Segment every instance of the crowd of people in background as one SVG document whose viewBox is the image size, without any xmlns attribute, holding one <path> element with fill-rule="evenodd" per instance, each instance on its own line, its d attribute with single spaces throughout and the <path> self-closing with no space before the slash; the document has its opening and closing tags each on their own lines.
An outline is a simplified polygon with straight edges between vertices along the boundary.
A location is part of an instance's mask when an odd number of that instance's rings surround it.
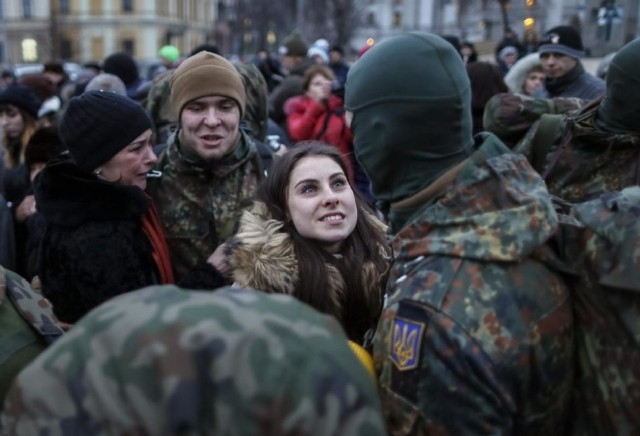
<svg viewBox="0 0 640 436">
<path fill-rule="evenodd" d="M 586 55 L 578 29 L 562 25 L 539 33 L 528 29 L 521 38 L 509 28 L 488 61 L 482 61 L 473 43 L 454 36 L 416 32 L 394 35 L 354 53 L 321 37 L 310 43 L 299 30 L 285 37 L 277 54 L 260 49 L 250 61 L 230 60 L 213 44 L 201 44 L 184 55 L 173 45 L 162 46 L 152 77 L 143 77 L 134 56 L 120 51 L 91 64 L 72 82 L 60 62 L 46 62 L 42 73 L 20 76 L 3 71 L 0 94 L 2 145 L 0 153 L 0 434 L 127 434 L 229 433 L 238 434 L 598 434 L 635 434 L 640 428 L 640 238 L 640 38 L 628 43 L 608 59 L 601 78 L 588 73 L 580 60 Z"/>
</svg>

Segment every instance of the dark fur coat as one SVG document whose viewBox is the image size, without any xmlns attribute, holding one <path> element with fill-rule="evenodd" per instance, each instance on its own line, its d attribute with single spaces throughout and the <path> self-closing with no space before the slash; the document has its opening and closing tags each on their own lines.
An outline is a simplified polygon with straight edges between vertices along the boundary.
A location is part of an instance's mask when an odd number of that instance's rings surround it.
<svg viewBox="0 0 640 436">
<path fill-rule="evenodd" d="M 152 257 L 152 247 L 142 227 L 141 218 L 146 212 L 150 204 L 144 192 L 137 187 L 121 186 L 101 181 L 94 176 L 79 169 L 67 158 L 50 163 L 36 179 L 35 193 L 38 210 L 43 214 L 47 222 L 38 257 L 38 266 L 44 294 L 52 303 L 56 314 L 61 321 L 73 323 L 93 308 L 111 297 L 158 282 L 157 270 Z"/>
</svg>

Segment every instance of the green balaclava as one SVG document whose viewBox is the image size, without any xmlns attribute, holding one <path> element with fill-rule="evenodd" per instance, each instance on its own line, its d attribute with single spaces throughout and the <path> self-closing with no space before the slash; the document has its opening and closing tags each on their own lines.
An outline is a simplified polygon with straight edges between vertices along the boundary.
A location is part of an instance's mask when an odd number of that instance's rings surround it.
<svg viewBox="0 0 640 436">
<path fill-rule="evenodd" d="M 611 61 L 606 78 L 606 92 L 605 97 L 598 109 L 596 116 L 596 125 L 602 130 L 608 133 L 620 134 L 640 132 L 640 71 L 638 67 L 640 59 L 640 37 L 627 44 L 617 52 Z"/>
<path fill-rule="evenodd" d="M 356 157 L 371 180 L 372 190 L 377 200 L 387 204 L 412 196 L 429 185 L 443 173 L 466 158 L 470 153 L 473 144 L 470 83 L 461 58 L 452 45 L 441 37 L 425 33 L 407 33 L 391 37 L 375 45 L 350 68 L 346 84 L 345 108 L 353 113 L 351 127 L 354 134 L 354 148 Z"/>
</svg>

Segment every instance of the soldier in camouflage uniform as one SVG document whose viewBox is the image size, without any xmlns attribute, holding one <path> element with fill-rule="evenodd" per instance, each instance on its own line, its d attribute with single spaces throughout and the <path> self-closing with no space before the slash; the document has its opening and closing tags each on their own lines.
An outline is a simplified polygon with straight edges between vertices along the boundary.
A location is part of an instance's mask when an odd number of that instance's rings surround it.
<svg viewBox="0 0 640 436">
<path fill-rule="evenodd" d="M 619 50 L 611 62 L 610 72 L 607 76 L 607 88 L 605 97 L 591 102 L 577 112 L 569 112 L 559 120 L 550 144 L 536 141 L 542 126 L 539 121 L 533 124 L 521 142 L 516 146 L 515 151 L 524 154 L 544 178 L 551 193 L 569 202 L 580 202 L 595 198 L 604 193 L 640 183 L 640 97 L 640 74 L 637 67 L 637 60 L 640 56 L 640 39 L 636 39 Z M 502 124 L 508 124 L 509 120 L 503 120 Z M 542 158 L 536 158 L 542 153 Z"/>
<path fill-rule="evenodd" d="M 633 435 L 640 433 L 640 187 L 631 187 L 618 192 L 611 192 L 591 201 L 571 206 L 560 217 L 562 221 L 556 244 L 562 259 L 566 261 L 569 268 L 567 276 L 571 290 L 575 316 L 577 347 L 577 371 L 571 433 L 575 435 Z"/>
<path fill-rule="evenodd" d="M 347 78 L 345 107 L 354 132 L 356 156 L 371 179 L 373 193 L 389 213 L 395 258 L 387 288 L 388 300 L 374 338 L 374 357 L 388 430 L 394 435 L 415 434 L 463 435 L 472 434 L 559 434 L 564 430 L 570 406 L 574 368 L 573 321 L 568 291 L 561 278 L 540 259 L 550 250 L 544 243 L 557 230 L 558 220 L 543 182 L 523 157 L 511 153 L 495 136 L 485 133 L 472 137 L 470 84 L 460 56 L 448 42 L 432 34 L 410 33 L 390 37 L 376 45 L 352 67 Z"/>
<path fill-rule="evenodd" d="M 254 193 L 260 180 L 264 177 L 264 164 L 251 138 L 238 127 L 245 110 L 246 95 L 242 78 L 230 62 L 220 56 L 204 51 L 185 60 L 174 72 L 171 79 L 171 102 L 175 113 L 179 114 L 180 124 L 176 133 L 170 137 L 168 147 L 156 166 L 163 175 L 150 183 L 148 190 L 154 199 L 163 223 L 176 279 L 180 280 L 188 272 L 200 265 L 207 269 L 206 259 L 232 235 L 243 210 L 251 206 Z M 221 247 L 216 256 L 223 252 Z"/>
<path fill-rule="evenodd" d="M 26 280 L 15 273 L 0 266 L 0 408 L 1 408 L 7 392 L 14 378 L 20 371 L 51 343 L 63 334 L 62 326 L 54 315 L 50 304 L 39 292 L 32 288 Z"/>
<path fill-rule="evenodd" d="M 257 67 L 253 64 L 232 63 L 242 77 L 245 86 L 246 102 L 245 112 L 242 121 L 241 126 L 252 138 L 264 142 L 266 138 L 268 130 L 268 94 L 266 81 Z"/>
<path fill-rule="evenodd" d="M 176 117 L 173 113 L 170 103 L 170 81 L 174 70 L 172 69 L 163 72 L 154 78 L 149 90 L 146 101 L 145 106 L 147 112 L 152 121 L 156 144 L 165 144 L 170 136 L 177 126 Z"/>
<path fill-rule="evenodd" d="M 290 296 L 273 295 L 242 288 L 223 288 L 215 293 L 187 292 L 172 286 L 146 288 L 114 299 L 94 310 L 29 366 L 16 380 L 1 418 L 5 435 L 45 434 L 64 435 L 142 434 L 157 435 L 324 435 L 383 436 L 384 430 L 379 401 L 373 380 L 348 347 L 346 337 L 335 320 L 319 313 Z"/>
</svg>

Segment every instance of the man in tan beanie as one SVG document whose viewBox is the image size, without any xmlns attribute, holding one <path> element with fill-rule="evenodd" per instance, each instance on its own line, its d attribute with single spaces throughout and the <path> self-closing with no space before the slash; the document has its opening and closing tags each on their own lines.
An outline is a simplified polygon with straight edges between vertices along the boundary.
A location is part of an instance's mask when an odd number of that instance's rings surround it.
<svg viewBox="0 0 640 436">
<path fill-rule="evenodd" d="M 161 175 L 149 183 L 148 191 L 154 199 L 163 223 L 176 279 L 180 280 L 188 272 L 197 267 L 201 267 L 203 275 L 210 275 L 213 284 L 224 271 L 222 260 L 223 243 L 231 236 L 244 208 L 250 206 L 257 186 L 264 174 L 263 163 L 255 145 L 246 133 L 239 129 L 246 102 L 245 88 L 241 76 L 229 61 L 218 55 L 204 51 L 187 58 L 173 73 L 170 84 L 171 92 L 170 101 L 179 123 L 177 131 L 168 139 L 168 147 L 156 165 Z M 207 262 L 208 257 L 219 267 L 217 272 Z"/>
</svg>

